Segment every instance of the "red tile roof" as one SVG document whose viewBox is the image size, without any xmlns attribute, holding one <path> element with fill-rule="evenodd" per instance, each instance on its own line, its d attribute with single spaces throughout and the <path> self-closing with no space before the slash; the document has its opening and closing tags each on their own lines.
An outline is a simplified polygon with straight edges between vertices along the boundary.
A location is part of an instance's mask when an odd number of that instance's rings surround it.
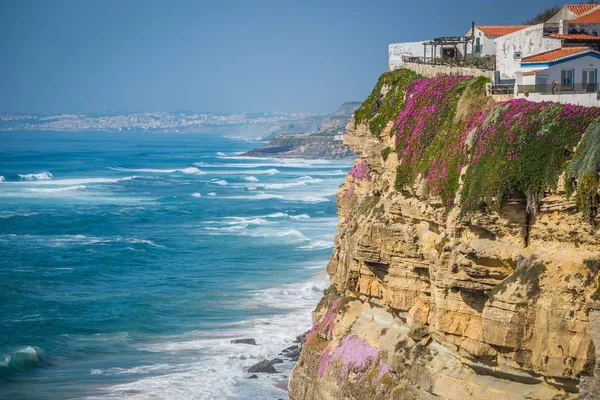
<svg viewBox="0 0 600 400">
<path fill-rule="evenodd" d="M 581 54 L 589 52 L 592 53 L 600 54 L 599 52 L 593 50 L 588 47 L 563 47 L 563 48 L 523 58 L 521 61 L 522 64 L 533 63 L 540 63 L 558 61 L 562 59 Z"/>
<path fill-rule="evenodd" d="M 537 74 L 537 73 L 545 70 L 547 69 L 536 69 L 538 70 L 534 70 L 528 71 L 523 73 L 524 76 L 529 76 Z"/>
<path fill-rule="evenodd" d="M 480 30 L 486 36 L 502 36 L 521 30 L 530 26 L 531 25 L 510 25 L 508 26 L 476 26 L 476 28 Z"/>
<path fill-rule="evenodd" d="M 598 6 L 597 4 L 568 4 L 564 6 L 564 7 L 578 16 L 591 10 Z"/>
<path fill-rule="evenodd" d="M 600 41 L 600 36 L 596 36 L 585 34 L 551 34 L 550 36 L 554 38 L 564 39 L 569 40 L 573 40 L 592 41 Z"/>
<path fill-rule="evenodd" d="M 569 21 L 571 23 L 600 23 L 600 6 L 595 5 L 597 6 L 596 7 L 590 11 L 580 15 L 577 17 Z"/>
</svg>

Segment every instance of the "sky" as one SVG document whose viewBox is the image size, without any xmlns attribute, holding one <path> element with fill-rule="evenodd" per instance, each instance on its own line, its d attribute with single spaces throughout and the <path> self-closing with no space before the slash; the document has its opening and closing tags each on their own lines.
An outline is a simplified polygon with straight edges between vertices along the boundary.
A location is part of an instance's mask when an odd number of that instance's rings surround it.
<svg viewBox="0 0 600 400">
<path fill-rule="evenodd" d="M 518 24 L 550 6 L 565 4 L 555 0 L 437 0 L 417 1 L 395 0 L 308 0 L 302 1 L 270 0 L 189 0 L 0 0 L 0 112 L 44 113 L 63 112 L 103 112 L 105 105 L 108 110 L 223 112 L 276 111 L 329 113 L 333 111 L 344 101 L 363 101 L 387 66 L 387 48 L 390 43 L 425 40 L 441 36 L 465 35 L 473 20 L 478 24 Z"/>
</svg>

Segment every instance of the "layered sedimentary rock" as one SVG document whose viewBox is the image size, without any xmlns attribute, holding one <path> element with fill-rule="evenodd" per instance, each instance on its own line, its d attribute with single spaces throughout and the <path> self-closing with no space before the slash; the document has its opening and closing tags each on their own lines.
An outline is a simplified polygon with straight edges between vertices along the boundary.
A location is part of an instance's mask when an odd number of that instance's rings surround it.
<svg viewBox="0 0 600 400">
<path fill-rule="evenodd" d="M 324 399 L 551 399 L 600 398 L 596 348 L 600 346 L 597 282 L 600 265 L 600 235 L 595 228 L 600 221 L 597 214 L 600 155 L 600 129 L 592 123 L 598 111 L 550 105 L 531 106 L 519 103 L 494 104 L 479 91 L 481 84 L 471 79 L 425 83 L 415 75 L 406 75 L 381 83 L 348 125 L 345 142 L 359 157 L 336 198 L 340 217 L 334 253 L 326 268 L 332 283 L 313 316 L 314 323 L 289 383 L 291 400 Z M 416 105 L 420 90 L 443 88 L 438 100 L 452 104 L 446 111 L 429 101 Z M 529 115 L 550 114 L 521 127 L 528 132 L 520 135 L 509 118 L 527 119 Z M 502 144 L 493 134 L 503 129 L 501 137 L 517 132 L 516 136 Z M 533 163 L 537 153 L 549 158 Z M 418 119 L 432 119 L 433 124 L 424 123 Z"/>
</svg>

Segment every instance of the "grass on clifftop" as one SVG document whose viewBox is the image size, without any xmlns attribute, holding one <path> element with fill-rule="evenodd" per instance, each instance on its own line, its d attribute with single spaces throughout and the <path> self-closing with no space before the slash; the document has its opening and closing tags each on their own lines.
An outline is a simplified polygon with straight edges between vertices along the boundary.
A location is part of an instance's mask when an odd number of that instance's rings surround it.
<svg viewBox="0 0 600 400">
<path fill-rule="evenodd" d="M 422 76 L 410 70 L 403 69 L 383 73 L 380 77 L 374 89 L 354 115 L 355 128 L 360 123 L 368 122 L 371 133 L 376 136 L 380 136 L 381 132 L 390 120 L 394 119 L 400 110 L 404 102 L 406 84 Z M 386 94 L 382 97 L 381 92 L 384 87 L 390 86 Z"/>
</svg>

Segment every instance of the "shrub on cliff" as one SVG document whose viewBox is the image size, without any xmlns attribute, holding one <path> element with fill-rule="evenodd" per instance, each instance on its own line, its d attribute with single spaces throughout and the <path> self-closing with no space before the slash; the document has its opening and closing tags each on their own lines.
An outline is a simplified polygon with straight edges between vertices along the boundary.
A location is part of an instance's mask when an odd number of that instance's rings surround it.
<svg viewBox="0 0 600 400">
<path fill-rule="evenodd" d="M 404 102 L 406 85 L 421 76 L 410 70 L 402 69 L 388 72 L 381 75 L 374 89 L 359 109 L 355 112 L 354 117 L 355 128 L 359 124 L 364 123 L 368 123 L 371 133 L 378 137 L 389 121 L 393 119 L 399 112 Z M 382 95 L 382 90 L 385 86 L 390 88 L 385 95 Z"/>
<path fill-rule="evenodd" d="M 593 120 L 600 115 L 600 109 L 583 107 L 549 102 L 535 103 L 522 99 L 517 99 L 498 104 L 478 122 L 469 139 L 471 145 L 471 161 L 464 180 L 462 196 L 463 210 L 470 211 L 491 204 L 494 198 L 500 209 L 509 195 L 524 194 L 527 198 L 528 211 L 534 214 L 545 189 L 556 187 L 559 176 L 565 169 L 573 154 L 571 150 L 577 145 Z"/>
</svg>

